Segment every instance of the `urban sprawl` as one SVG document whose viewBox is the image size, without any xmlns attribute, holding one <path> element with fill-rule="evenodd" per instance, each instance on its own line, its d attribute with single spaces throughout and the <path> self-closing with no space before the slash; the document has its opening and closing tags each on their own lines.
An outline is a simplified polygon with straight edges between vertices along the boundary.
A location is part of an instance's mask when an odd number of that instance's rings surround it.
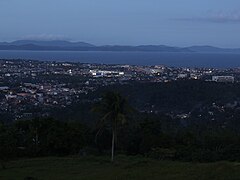
<svg viewBox="0 0 240 180">
<path fill-rule="evenodd" d="M 147 83 L 152 82 L 163 83 L 167 83 L 174 81 L 190 79 L 195 80 L 210 81 L 232 83 L 236 83 L 240 82 L 240 68 L 230 69 L 202 68 L 186 68 L 168 67 L 161 65 L 151 66 L 129 65 L 115 65 L 61 62 L 38 61 L 28 60 L 0 60 L 0 114 L 12 114 L 15 120 L 22 119 L 31 118 L 35 116 L 49 116 L 49 109 L 56 108 L 64 108 L 78 102 L 82 101 L 81 96 L 97 90 L 102 87 L 117 84 L 124 84 L 136 82 Z M 38 109 L 42 109 L 41 114 L 40 115 Z"/>
</svg>

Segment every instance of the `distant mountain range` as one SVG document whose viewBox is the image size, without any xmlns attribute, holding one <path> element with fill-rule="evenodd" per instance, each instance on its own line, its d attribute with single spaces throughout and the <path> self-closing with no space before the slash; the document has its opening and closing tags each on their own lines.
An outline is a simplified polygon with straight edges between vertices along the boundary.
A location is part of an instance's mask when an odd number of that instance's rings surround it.
<svg viewBox="0 0 240 180">
<path fill-rule="evenodd" d="M 221 48 L 210 46 L 195 46 L 180 48 L 182 47 L 174 47 L 162 45 L 151 45 L 129 46 L 113 45 L 99 46 L 95 46 L 95 45 L 83 42 L 79 42 L 59 41 L 45 41 L 25 40 L 18 40 L 20 41 L 6 42 L 0 42 L 0 50 L 24 50 L 47 51 L 135 51 L 158 52 L 210 52 L 223 52 L 236 53 L 240 53 L 240 47 L 239 49 Z"/>
</svg>

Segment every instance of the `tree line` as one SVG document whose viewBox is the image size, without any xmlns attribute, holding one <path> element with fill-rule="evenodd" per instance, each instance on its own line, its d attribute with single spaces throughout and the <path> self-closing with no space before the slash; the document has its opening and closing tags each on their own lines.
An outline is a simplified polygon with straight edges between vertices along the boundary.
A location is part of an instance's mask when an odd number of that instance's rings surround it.
<svg viewBox="0 0 240 180">
<path fill-rule="evenodd" d="M 130 155 L 139 155 L 162 160 L 162 159 L 188 161 L 210 162 L 222 160 L 236 161 L 240 161 L 240 133 L 229 128 L 205 124 L 190 123 L 186 126 L 178 119 L 173 118 L 164 114 L 157 114 L 142 113 L 130 106 L 127 99 L 120 94 L 115 92 L 109 92 L 104 94 L 100 100 L 96 104 L 91 107 L 91 112 L 96 114 L 96 122 L 94 126 L 77 121 L 60 121 L 52 118 L 27 120 L 20 120 L 9 124 L 0 122 L 0 161 L 3 169 L 7 161 L 15 158 L 26 157 L 60 156 L 77 155 L 81 156 L 94 155 L 104 155 L 111 154 L 111 159 L 113 162 L 115 153 Z M 237 124 L 238 120 L 233 122 Z"/>
</svg>

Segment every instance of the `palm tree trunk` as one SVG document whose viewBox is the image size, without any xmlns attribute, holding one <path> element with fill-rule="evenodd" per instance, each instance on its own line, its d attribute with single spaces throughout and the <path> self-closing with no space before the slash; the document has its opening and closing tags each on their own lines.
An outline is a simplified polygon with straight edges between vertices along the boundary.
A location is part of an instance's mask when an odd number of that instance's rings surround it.
<svg viewBox="0 0 240 180">
<path fill-rule="evenodd" d="M 6 166 L 3 160 L 1 161 L 0 159 L 0 162 L 2 169 L 6 169 Z"/>
<path fill-rule="evenodd" d="M 38 129 L 36 129 L 35 132 L 36 132 L 35 135 L 35 155 L 39 154 L 38 153 L 38 146 L 39 140 Z"/>
<path fill-rule="evenodd" d="M 112 153 L 111 160 L 113 163 L 114 159 L 114 155 L 115 141 L 115 132 L 113 129 L 112 142 Z"/>
</svg>

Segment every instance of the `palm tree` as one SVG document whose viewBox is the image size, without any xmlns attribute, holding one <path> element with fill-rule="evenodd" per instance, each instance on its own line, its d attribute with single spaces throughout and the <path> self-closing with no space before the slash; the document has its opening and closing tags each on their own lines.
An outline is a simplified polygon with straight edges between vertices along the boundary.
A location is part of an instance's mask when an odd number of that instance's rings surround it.
<svg viewBox="0 0 240 180">
<path fill-rule="evenodd" d="M 126 116 L 131 110 L 131 109 L 126 99 L 116 92 L 108 92 L 106 93 L 105 93 L 101 99 L 101 100 L 93 109 L 93 111 L 98 113 L 101 115 L 101 119 L 98 121 L 97 126 L 99 129 L 96 135 L 96 139 L 99 134 L 106 123 L 107 123 L 111 126 L 112 136 L 111 161 L 113 162 L 114 161 L 115 147 L 116 140 L 117 130 L 118 125 L 124 124 L 126 121 Z"/>
</svg>

